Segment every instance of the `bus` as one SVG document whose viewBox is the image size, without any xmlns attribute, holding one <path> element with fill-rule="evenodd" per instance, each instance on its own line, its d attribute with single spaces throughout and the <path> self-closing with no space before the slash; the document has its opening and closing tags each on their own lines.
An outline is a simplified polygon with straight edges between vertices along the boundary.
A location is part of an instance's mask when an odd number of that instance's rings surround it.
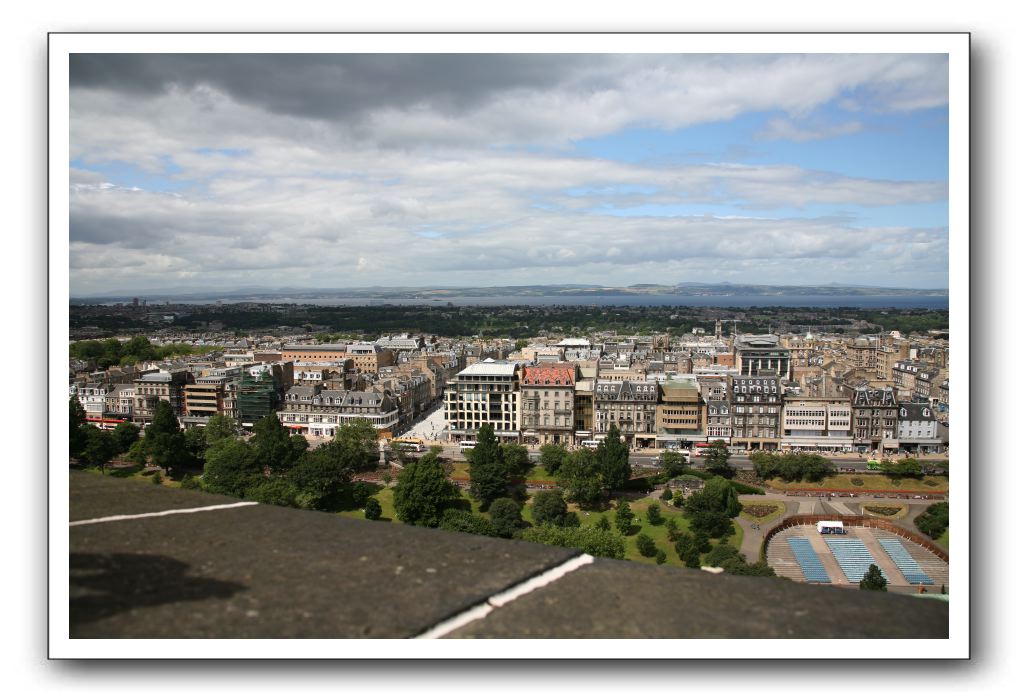
<svg viewBox="0 0 1018 692">
<path fill-rule="evenodd" d="M 426 447 L 424 442 L 425 441 L 419 438 L 407 437 L 400 437 L 392 441 L 391 446 L 394 448 L 409 452 L 419 453 L 424 452 Z"/>
<path fill-rule="evenodd" d="M 591 449 L 596 449 L 601 442 L 602 441 L 596 440 L 585 440 L 581 442 L 581 446 Z"/>
<path fill-rule="evenodd" d="M 464 440 L 459 443 L 459 449 L 461 453 L 467 450 L 475 448 L 477 445 L 477 441 L 468 440 Z"/>
<path fill-rule="evenodd" d="M 692 455 L 698 457 L 703 455 L 713 443 L 708 443 L 703 442 L 699 443 L 695 443 L 692 453 Z M 724 446 L 727 448 L 727 445 Z"/>
</svg>

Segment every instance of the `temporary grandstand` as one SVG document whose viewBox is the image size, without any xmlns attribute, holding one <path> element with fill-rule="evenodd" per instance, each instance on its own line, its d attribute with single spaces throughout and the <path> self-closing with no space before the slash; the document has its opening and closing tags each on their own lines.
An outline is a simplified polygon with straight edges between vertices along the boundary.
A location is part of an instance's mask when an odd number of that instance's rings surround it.
<svg viewBox="0 0 1018 692">
<path fill-rule="evenodd" d="M 831 583 L 831 579 L 807 538 L 797 537 L 789 537 L 787 541 L 800 567 L 806 581 L 814 583 Z"/>
<path fill-rule="evenodd" d="M 922 569 L 898 539 L 888 539 L 878 539 L 880 544 L 891 558 L 910 584 L 933 585 L 933 580 Z"/>
<path fill-rule="evenodd" d="M 826 543 L 842 571 L 850 583 L 859 583 L 868 571 L 869 567 L 877 562 L 861 540 L 853 538 L 825 538 Z M 887 577 L 883 570 L 878 566 L 882 576 Z"/>
</svg>

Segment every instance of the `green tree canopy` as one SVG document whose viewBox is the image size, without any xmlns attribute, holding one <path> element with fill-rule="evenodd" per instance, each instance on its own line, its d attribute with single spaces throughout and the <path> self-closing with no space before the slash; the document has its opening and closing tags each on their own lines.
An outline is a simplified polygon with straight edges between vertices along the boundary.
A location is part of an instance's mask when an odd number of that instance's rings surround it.
<svg viewBox="0 0 1018 692">
<path fill-rule="evenodd" d="M 349 421 L 337 429 L 333 442 L 343 449 L 355 471 L 365 471 L 377 468 L 380 454 L 378 443 L 378 431 L 367 418 L 356 418 Z"/>
<path fill-rule="evenodd" d="M 486 508 L 493 500 L 506 495 L 509 476 L 502 450 L 495 437 L 493 427 L 486 423 L 478 430 L 477 443 L 473 450 L 469 469 L 470 481 L 470 492 L 473 497 L 481 502 L 482 508 Z"/>
<path fill-rule="evenodd" d="M 145 430 L 145 447 L 146 451 L 153 462 L 164 469 L 193 463 L 193 459 L 189 453 L 184 435 L 180 428 L 179 423 L 171 405 L 166 401 L 160 400 L 157 404 L 153 414 L 153 420 Z"/>
<path fill-rule="evenodd" d="M 204 429 L 207 446 L 210 446 L 223 439 L 231 439 L 236 436 L 237 426 L 234 419 L 223 414 L 216 414 L 209 419 Z"/>
<path fill-rule="evenodd" d="M 684 473 L 689 464 L 687 457 L 675 451 L 668 450 L 661 453 L 660 458 L 661 466 L 662 470 L 669 478 L 673 478 Z"/>
<path fill-rule="evenodd" d="M 531 509 L 531 513 L 535 524 L 553 524 L 560 525 L 567 512 L 567 505 L 562 496 L 561 492 L 557 490 L 538 491 L 534 497 Z"/>
<path fill-rule="evenodd" d="M 90 464 L 98 467 L 104 472 L 105 466 L 111 459 L 119 453 L 119 448 L 116 440 L 112 433 L 101 430 L 88 424 L 86 434 L 86 444 L 82 457 Z"/>
<path fill-rule="evenodd" d="M 479 516 L 467 510 L 455 508 L 448 508 L 443 511 L 441 520 L 438 528 L 449 531 L 454 531 L 492 537 L 497 536 L 491 521 L 485 517 Z"/>
<path fill-rule="evenodd" d="M 734 476 L 735 470 L 728 462 L 730 457 L 730 453 L 724 442 L 720 440 L 716 440 L 710 443 L 704 455 L 704 467 L 706 471 L 725 478 L 730 478 Z"/>
<path fill-rule="evenodd" d="M 306 448 L 306 439 L 296 443 L 293 439 L 301 436 L 292 436 L 287 428 L 283 426 L 276 415 L 271 413 L 256 422 L 253 427 L 254 435 L 251 440 L 251 444 L 259 464 L 275 473 L 285 472 L 294 467 Z M 335 444 L 334 440 L 327 444 Z"/>
<path fill-rule="evenodd" d="M 232 439 L 223 441 L 207 449 L 202 485 L 206 491 L 240 497 L 244 497 L 247 489 L 261 482 L 264 478 L 261 467 L 251 446 L 240 440 Z"/>
<path fill-rule="evenodd" d="M 641 532 L 637 535 L 636 540 L 637 549 L 643 557 L 655 557 L 658 550 L 652 538 L 646 534 Z"/>
<path fill-rule="evenodd" d="M 496 535 L 505 538 L 511 538 L 517 529 L 523 526 L 523 522 L 520 507 L 511 498 L 499 498 L 490 503 L 489 514 Z"/>
<path fill-rule="evenodd" d="M 529 454 L 527 448 L 522 445 L 514 443 L 509 443 L 501 445 L 502 454 L 507 473 L 509 478 L 521 478 L 525 476 L 530 465 Z"/>
<path fill-rule="evenodd" d="M 613 532 L 601 530 L 593 526 L 571 527 L 563 527 L 546 524 L 525 529 L 521 534 L 521 538 L 528 541 L 551 545 L 576 548 L 592 556 L 622 560 L 625 556 L 625 544 L 621 536 Z"/>
<path fill-rule="evenodd" d="M 690 526 L 694 531 L 703 533 L 716 538 L 730 533 L 732 529 L 731 518 L 737 516 L 741 510 L 737 492 L 730 482 L 720 477 L 713 477 L 706 482 L 703 489 L 693 493 L 685 503 L 685 512 L 690 521 Z"/>
<path fill-rule="evenodd" d="M 630 477 L 632 470 L 629 461 L 629 449 L 621 440 L 620 432 L 616 426 L 612 424 L 603 442 L 597 446 L 596 454 L 604 488 L 609 491 L 621 488 Z"/>
<path fill-rule="evenodd" d="M 540 460 L 541 464 L 550 475 L 556 475 L 568 455 L 568 451 L 564 445 L 548 444 L 540 446 Z"/>
<path fill-rule="evenodd" d="M 586 448 L 581 448 L 569 454 L 559 471 L 558 478 L 560 487 L 563 489 L 566 499 L 587 507 L 600 503 L 603 498 L 603 487 L 599 464 L 596 455 L 590 450 Z"/>
<path fill-rule="evenodd" d="M 887 591 L 887 581 L 876 564 L 871 564 L 867 572 L 859 583 L 859 588 L 862 590 Z"/>
<path fill-rule="evenodd" d="M 628 535 L 632 527 L 634 516 L 629 504 L 626 500 L 620 500 L 617 505 L 615 515 L 615 526 L 623 536 Z"/>
<path fill-rule="evenodd" d="M 375 497 L 369 497 L 365 504 L 364 511 L 365 517 L 369 520 L 377 520 L 381 518 L 382 510 L 380 502 Z"/>
<path fill-rule="evenodd" d="M 113 438 L 115 439 L 119 453 L 127 452 L 131 447 L 140 437 L 140 428 L 136 425 L 126 421 L 117 424 L 112 432 Z"/>
<path fill-rule="evenodd" d="M 458 490 L 446 477 L 443 461 L 434 450 L 414 462 L 408 463 L 400 474 L 393 492 L 395 515 L 404 523 L 434 527 L 438 525 L 446 505 L 458 497 Z"/>
<path fill-rule="evenodd" d="M 73 458 L 77 458 L 81 456 L 84 451 L 88 441 L 87 434 L 87 427 L 92 427 L 87 425 L 87 416 L 85 411 L 76 397 L 72 395 L 69 402 L 69 417 L 70 431 L 69 435 L 70 445 L 69 455 Z"/>
<path fill-rule="evenodd" d="M 203 464 L 207 444 L 205 434 L 202 428 L 194 427 L 184 431 L 185 445 L 189 457 Z"/>
</svg>

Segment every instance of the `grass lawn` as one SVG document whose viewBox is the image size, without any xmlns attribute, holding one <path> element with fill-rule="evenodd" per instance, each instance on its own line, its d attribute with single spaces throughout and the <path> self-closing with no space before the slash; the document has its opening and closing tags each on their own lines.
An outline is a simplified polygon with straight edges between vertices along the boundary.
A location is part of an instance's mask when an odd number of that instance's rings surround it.
<svg viewBox="0 0 1018 692">
<path fill-rule="evenodd" d="M 659 526 L 652 526 L 646 517 L 647 508 L 653 500 L 641 499 L 630 503 L 633 513 L 640 521 L 633 524 L 654 540 L 657 546 L 666 552 L 667 560 L 664 564 L 684 568 L 684 564 L 679 559 L 672 544 L 667 540 L 667 519 L 674 519 L 680 530 L 691 533 L 688 522 L 680 510 L 658 500 L 663 521 Z M 395 523 L 401 523 L 395 516 L 392 487 L 384 487 L 373 495 L 381 504 L 383 520 L 390 520 Z M 615 509 L 610 509 L 604 512 L 591 511 L 586 513 L 575 505 L 569 505 L 569 510 L 576 512 L 582 526 L 596 524 L 602 514 L 606 515 L 614 532 Z M 642 556 L 636 546 L 636 533 L 625 537 L 626 559 L 647 564 L 656 564 L 655 559 Z M 744 534 L 738 523 L 733 521 L 736 534 L 729 537 L 729 543 L 737 548 L 741 546 Z M 342 516 L 360 519 L 364 519 L 363 509 L 356 508 L 336 513 Z M 479 503 L 468 496 L 464 490 L 460 496 L 469 502 L 473 514 L 487 516 L 479 511 Z M 522 510 L 523 519 L 533 524 L 533 516 L 531 510 L 532 502 L 528 501 Z M 711 544 L 717 544 L 717 539 L 712 539 Z"/>
<path fill-rule="evenodd" d="M 771 506 L 776 506 L 777 509 L 759 518 L 744 511 L 739 515 L 743 518 L 749 521 L 762 524 L 772 521 L 782 516 L 785 511 L 785 505 L 782 501 L 772 500 L 763 501 L 743 500 L 741 502 L 744 508 L 747 506 L 758 506 L 762 505 Z"/>
<path fill-rule="evenodd" d="M 942 536 L 934 542 L 941 546 L 946 550 L 950 549 L 949 548 L 949 528 L 944 531 Z"/>
<path fill-rule="evenodd" d="M 804 481 L 794 482 L 785 482 L 778 478 L 767 481 L 767 486 L 779 492 L 787 490 L 813 490 L 822 489 L 846 492 L 875 491 L 905 491 L 920 494 L 930 492 L 948 492 L 948 479 L 944 476 L 931 476 L 920 479 L 905 478 L 899 479 L 892 479 L 881 474 L 837 474 L 829 477 L 818 483 Z M 864 485 L 854 485 L 852 479 L 861 479 Z M 894 485 L 893 480 L 898 480 L 900 484 Z"/>
<path fill-rule="evenodd" d="M 641 531 L 651 537 L 657 546 L 665 552 L 667 561 L 663 564 L 685 568 L 675 551 L 673 544 L 668 541 L 666 523 L 669 518 L 674 519 L 680 530 L 691 533 L 688 522 L 680 510 L 659 501 L 663 523 L 657 526 L 651 525 L 646 516 L 647 507 L 654 500 L 640 499 L 629 504 L 639 523 L 634 522 L 634 528 L 639 527 Z M 616 510 L 612 509 L 603 512 L 582 510 L 575 505 L 569 504 L 569 510 L 577 513 L 582 526 L 595 525 L 603 514 L 607 516 L 613 531 L 617 531 L 614 524 Z M 655 557 L 648 558 L 641 555 L 636 546 L 636 532 L 624 538 L 626 551 L 625 555 L 626 559 L 647 564 L 656 564 Z M 737 547 L 741 546 L 743 531 L 737 522 L 733 522 L 736 534 L 729 537 L 729 543 Z M 525 521 L 532 522 L 531 505 L 529 501 L 522 511 Z M 712 539 L 711 544 L 717 544 L 717 540 Z"/>
<path fill-rule="evenodd" d="M 532 466 L 526 475 L 526 480 L 539 481 L 555 481 L 555 477 L 547 472 L 543 466 Z"/>
<path fill-rule="evenodd" d="M 908 511 L 908 505 L 900 503 L 874 502 L 865 502 L 860 504 L 866 516 L 871 516 L 879 518 L 892 519 L 902 518 Z M 894 509 L 898 510 L 892 514 L 884 514 L 880 512 L 867 511 L 868 507 L 876 507 Z"/>
<path fill-rule="evenodd" d="M 152 484 L 152 476 L 157 472 L 152 469 L 145 469 L 140 466 L 136 466 L 112 468 L 107 465 L 105 475 L 118 478 L 126 478 L 140 482 Z M 180 482 L 163 474 L 163 480 L 161 484 L 167 487 L 180 488 Z M 99 468 L 89 466 L 84 468 L 86 472 L 98 475 L 102 475 Z M 161 470 L 157 471 L 162 474 Z"/>
</svg>

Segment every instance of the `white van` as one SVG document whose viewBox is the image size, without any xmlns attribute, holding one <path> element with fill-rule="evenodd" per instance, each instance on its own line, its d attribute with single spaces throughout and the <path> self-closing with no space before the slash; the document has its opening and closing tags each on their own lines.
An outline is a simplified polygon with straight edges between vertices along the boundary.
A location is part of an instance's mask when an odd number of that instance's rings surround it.
<svg viewBox="0 0 1018 692">
<path fill-rule="evenodd" d="M 478 442 L 474 441 L 465 440 L 459 443 L 459 448 L 461 452 L 466 450 L 475 448 Z"/>
<path fill-rule="evenodd" d="M 602 441 L 596 440 L 585 440 L 581 442 L 581 446 L 591 449 L 596 449 L 601 442 Z"/>
</svg>

